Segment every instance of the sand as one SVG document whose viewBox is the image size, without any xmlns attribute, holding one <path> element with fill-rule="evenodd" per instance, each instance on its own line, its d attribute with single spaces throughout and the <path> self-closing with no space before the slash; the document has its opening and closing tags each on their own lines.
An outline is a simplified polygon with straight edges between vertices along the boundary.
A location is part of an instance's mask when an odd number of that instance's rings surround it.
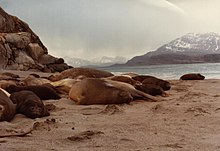
<svg viewBox="0 0 220 151">
<path fill-rule="evenodd" d="M 220 150 L 220 92 L 220 80 L 209 79 L 201 81 L 189 81 L 171 80 L 172 86 L 171 90 L 167 92 L 167 97 L 162 97 L 158 96 L 158 98 L 163 98 L 163 102 L 148 102 L 140 100 L 128 104 L 118 105 L 91 105 L 89 106 L 75 105 L 74 102 L 67 98 L 63 98 L 59 100 L 51 100 L 45 101 L 45 104 L 53 104 L 50 112 L 51 116 L 35 119 L 29 119 L 22 115 L 17 114 L 15 118 L 10 122 L 0 122 L 0 137 L 5 135 L 6 137 L 0 138 L 0 151 L 70 151 L 74 150 L 79 151 L 143 151 L 147 150 L 152 151 L 203 151 Z M 22 136 L 16 136 L 8 137 L 13 134 Z"/>
</svg>

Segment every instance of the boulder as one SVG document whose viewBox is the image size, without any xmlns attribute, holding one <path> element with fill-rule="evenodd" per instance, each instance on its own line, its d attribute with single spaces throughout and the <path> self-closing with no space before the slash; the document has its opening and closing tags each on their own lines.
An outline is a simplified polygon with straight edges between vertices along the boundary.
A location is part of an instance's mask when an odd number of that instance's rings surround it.
<svg viewBox="0 0 220 151">
<path fill-rule="evenodd" d="M 27 50 L 29 55 L 35 60 L 37 60 L 42 56 L 43 56 L 45 52 L 44 51 L 42 47 L 40 47 L 38 43 L 31 43 L 29 44 L 28 45 Z"/>
</svg>

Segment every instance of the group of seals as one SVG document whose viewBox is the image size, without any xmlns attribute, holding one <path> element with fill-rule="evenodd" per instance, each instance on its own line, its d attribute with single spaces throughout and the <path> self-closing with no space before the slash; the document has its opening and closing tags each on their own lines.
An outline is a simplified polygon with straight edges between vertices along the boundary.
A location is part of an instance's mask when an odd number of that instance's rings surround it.
<svg viewBox="0 0 220 151">
<path fill-rule="evenodd" d="M 115 104 L 128 103 L 135 99 L 142 99 L 152 101 L 157 101 L 154 97 L 137 90 L 131 85 L 126 83 L 113 81 L 111 80 L 92 78 L 87 78 L 78 82 L 72 86 L 69 93 L 69 97 L 78 104 L 82 105 L 101 104 Z"/>
<path fill-rule="evenodd" d="M 0 121 L 10 121 L 14 118 L 15 114 L 19 113 L 24 115 L 30 118 L 38 118 L 46 116 L 49 116 L 50 114 L 39 97 L 34 93 L 30 91 L 21 91 L 13 93 L 11 95 L 3 89 L 0 88 L 0 105 L 2 106 L 1 110 Z"/>
</svg>

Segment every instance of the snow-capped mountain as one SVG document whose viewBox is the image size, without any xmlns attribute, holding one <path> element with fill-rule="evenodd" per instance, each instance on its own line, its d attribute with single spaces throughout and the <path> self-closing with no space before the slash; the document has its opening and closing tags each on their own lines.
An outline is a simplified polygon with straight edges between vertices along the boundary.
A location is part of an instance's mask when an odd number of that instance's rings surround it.
<svg viewBox="0 0 220 151">
<path fill-rule="evenodd" d="M 162 46 L 156 50 L 154 51 L 149 52 L 144 55 L 140 56 L 137 56 L 133 58 L 126 63 L 126 65 L 139 65 L 160 64 L 172 64 L 187 63 L 191 63 L 212 62 L 220 62 L 220 35 L 214 33 L 196 34 L 190 33 L 174 40 L 169 43 Z"/>
<path fill-rule="evenodd" d="M 68 64 L 72 65 L 73 67 L 88 66 L 109 66 L 115 64 L 121 64 L 126 63 L 128 59 L 124 57 L 119 56 L 115 57 L 110 57 L 104 56 L 99 58 L 95 58 L 91 60 L 87 60 L 78 58 L 70 57 L 66 56 L 68 57 L 64 57 L 64 58 Z"/>
<path fill-rule="evenodd" d="M 174 40 L 169 43 L 164 45 L 158 49 L 156 51 L 159 53 L 168 53 L 172 52 L 172 53 L 176 52 L 177 53 L 186 54 L 190 53 L 190 54 L 194 53 L 195 54 L 205 54 L 220 53 L 220 35 L 214 33 L 196 34 L 190 33 Z"/>
<path fill-rule="evenodd" d="M 118 56 L 114 57 L 110 57 L 105 56 L 98 58 L 95 58 L 91 60 L 93 63 L 100 64 L 112 64 L 110 65 L 117 63 L 126 63 L 126 62 L 128 59 L 124 57 Z"/>
</svg>

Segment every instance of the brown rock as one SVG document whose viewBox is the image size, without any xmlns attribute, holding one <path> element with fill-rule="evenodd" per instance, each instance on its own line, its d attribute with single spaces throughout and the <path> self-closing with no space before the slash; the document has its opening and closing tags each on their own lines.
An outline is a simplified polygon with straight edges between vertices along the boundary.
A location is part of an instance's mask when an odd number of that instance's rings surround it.
<svg viewBox="0 0 220 151">
<path fill-rule="evenodd" d="M 43 65 L 52 64 L 56 63 L 56 58 L 48 54 L 46 54 L 42 55 L 39 59 L 39 63 Z"/>
<path fill-rule="evenodd" d="M 0 68 L 4 69 L 21 70 L 32 70 L 53 72 L 60 71 L 58 72 L 65 70 L 69 68 L 69 66 L 65 64 L 63 59 L 54 57 L 48 54 L 47 48 L 43 44 L 40 40 L 38 36 L 31 30 L 27 24 L 16 17 L 8 14 L 0 7 L 0 54 L 1 52 L 0 60 L 1 60 L 0 64 Z"/>
<path fill-rule="evenodd" d="M 35 60 L 37 60 L 42 56 L 43 56 L 45 52 L 42 47 L 40 47 L 38 43 L 32 43 L 28 44 L 27 50 L 28 54 Z"/>
</svg>

